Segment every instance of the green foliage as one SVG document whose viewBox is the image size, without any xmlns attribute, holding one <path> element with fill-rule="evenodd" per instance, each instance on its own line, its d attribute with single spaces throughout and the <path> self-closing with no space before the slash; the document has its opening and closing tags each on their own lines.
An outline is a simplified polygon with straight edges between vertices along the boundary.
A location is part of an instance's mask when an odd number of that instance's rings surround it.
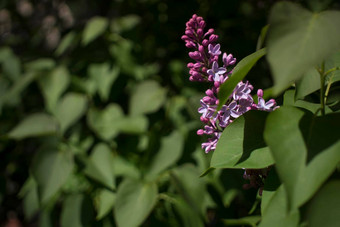
<svg viewBox="0 0 340 227">
<path fill-rule="evenodd" d="M 124 226 L 128 227 L 139 226 L 145 219 L 149 214 L 153 208 L 157 200 L 158 193 L 156 184 L 127 179 L 122 183 L 121 183 L 117 191 L 117 198 L 115 202 L 114 213 L 116 220 L 118 226 Z"/>
<path fill-rule="evenodd" d="M 46 25 L 33 28 L 29 18 L 20 17 L 16 7 L 7 2 L 15 29 L 25 21 L 23 36 L 17 32 L 3 33 L 4 46 L 0 48 L 0 176 L 0 217 L 10 216 L 14 209 L 24 225 L 51 226 L 228 226 L 321 226 L 325 224 L 336 227 L 339 222 L 339 168 L 340 132 L 339 97 L 340 91 L 339 10 L 320 11 L 333 6 L 327 1 L 307 1 L 313 13 L 295 3 L 283 2 L 275 4 L 270 12 L 269 25 L 262 24 L 268 11 L 261 10 L 251 1 L 219 2 L 220 7 L 211 6 L 208 11 L 206 3 L 197 2 L 190 6 L 208 16 L 220 21 L 222 42 L 232 43 L 228 48 L 239 59 L 255 48 L 253 38 L 261 30 L 256 52 L 245 57 L 238 63 L 228 81 L 222 85 L 219 93 L 220 107 L 229 97 L 237 83 L 250 74 L 249 80 L 269 85 L 267 74 L 273 77 L 274 86 L 265 90 L 265 97 L 275 96 L 280 108 L 272 112 L 250 111 L 234 121 L 225 129 L 214 152 L 206 155 L 199 145 L 201 141 L 196 134 L 197 128 L 202 127 L 197 112 L 199 100 L 203 95 L 202 87 L 187 83 L 184 50 L 178 50 L 179 35 L 186 25 L 182 24 L 190 15 L 183 8 L 184 4 L 146 0 L 134 3 L 123 1 L 112 1 L 109 8 L 102 0 L 88 5 L 94 10 L 83 15 L 101 15 L 78 19 L 73 26 L 63 28 L 66 19 L 53 15 L 56 24 L 44 31 Z M 262 196 L 255 197 L 256 190 L 241 190 L 242 184 L 247 183 L 242 177 L 243 169 L 260 169 L 269 167 L 270 171 L 264 182 Z M 60 42 L 53 48 L 48 47 L 48 37 L 53 29 L 59 29 Z M 246 46 L 243 41 L 237 33 L 250 39 Z M 253 22 L 261 13 L 263 18 L 253 27 Z M 231 17 L 240 10 L 243 16 L 235 19 Z M 71 9 L 84 10 L 69 2 Z M 266 70 L 268 62 L 271 72 Z M 266 54 L 266 59 L 259 61 Z M 199 177 L 205 170 L 204 177 Z"/>
<path fill-rule="evenodd" d="M 275 84 L 273 93 L 278 94 L 291 85 L 295 81 L 301 78 L 304 73 L 311 68 L 316 66 L 340 48 L 340 42 L 338 38 L 340 35 L 339 25 L 340 27 L 340 12 L 336 11 L 325 11 L 317 13 L 313 13 L 298 5 L 288 2 L 282 2 L 274 6 L 269 19 L 270 27 L 268 33 L 268 60 L 270 64 Z"/>
</svg>

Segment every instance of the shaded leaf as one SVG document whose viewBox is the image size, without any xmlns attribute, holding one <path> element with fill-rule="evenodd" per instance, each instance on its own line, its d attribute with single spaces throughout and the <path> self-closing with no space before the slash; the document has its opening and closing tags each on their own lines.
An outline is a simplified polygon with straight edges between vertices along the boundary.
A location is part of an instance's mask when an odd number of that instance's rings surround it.
<svg viewBox="0 0 340 227">
<path fill-rule="evenodd" d="M 91 203 L 87 200 L 83 194 L 72 194 L 68 196 L 67 196 L 63 204 L 63 208 L 61 214 L 61 226 L 64 227 L 79 227 L 88 226 L 91 220 L 92 214 L 92 208 Z"/>
<path fill-rule="evenodd" d="M 43 113 L 37 113 L 31 115 L 27 117 L 23 120 L 13 129 L 8 133 L 9 138 L 18 139 L 23 139 L 29 137 L 34 137 L 48 135 L 56 133 L 58 129 L 58 124 L 56 120 L 51 116 Z"/>
<path fill-rule="evenodd" d="M 266 54 L 266 49 L 264 48 L 259 50 L 254 53 L 249 55 L 240 61 L 235 67 L 232 74 L 228 79 L 228 80 L 221 85 L 219 90 L 218 97 L 219 101 L 218 110 L 224 105 L 232 93 L 238 83 L 247 75 L 250 70 L 256 63 L 260 58 Z"/>
<path fill-rule="evenodd" d="M 328 183 L 324 186 L 321 189 L 315 196 L 308 205 L 306 213 L 306 219 L 308 223 L 308 226 L 324 226 L 325 224 L 329 227 L 335 227 L 339 225 L 340 210 L 338 208 L 340 201 L 340 193 L 339 195 L 340 187 L 340 180 L 336 180 Z"/>
<path fill-rule="evenodd" d="M 58 56 L 59 56 L 65 52 L 72 44 L 76 39 L 76 33 L 73 31 L 71 31 L 63 37 L 60 43 L 55 51 L 55 55 Z"/>
<path fill-rule="evenodd" d="M 116 203 L 114 207 L 114 214 L 116 222 L 118 227 L 129 227 L 140 226 L 151 212 L 157 200 L 158 191 L 156 183 L 145 183 L 135 180 L 125 179 L 118 187 Z"/>
<path fill-rule="evenodd" d="M 311 68 L 316 66 L 340 48 L 340 41 L 338 38 L 340 35 L 340 12 L 336 11 L 325 11 L 318 13 L 313 13 L 296 4 L 288 2 L 279 2 L 271 10 L 269 21 L 270 27 L 268 33 L 268 58 L 274 79 L 274 94 L 279 94 L 291 84 L 295 81 L 301 78 L 304 73 Z"/>
<path fill-rule="evenodd" d="M 114 177 L 112 164 L 113 160 L 113 155 L 110 148 L 105 144 L 104 143 L 100 143 L 95 146 L 89 158 L 87 165 L 86 164 L 85 174 L 96 180 L 110 189 L 114 189 L 115 187 L 115 179 Z"/>
<path fill-rule="evenodd" d="M 268 114 L 267 112 L 259 111 L 250 111 L 238 118 L 224 130 L 218 142 L 216 149 L 213 154 L 211 161 L 210 166 L 214 168 L 249 168 L 253 169 L 260 168 L 264 168 L 275 163 L 274 162 L 271 156 L 269 149 L 266 145 L 263 138 L 263 133 L 265 121 Z"/>
<path fill-rule="evenodd" d="M 126 116 L 119 121 L 119 126 L 120 130 L 122 133 L 131 134 L 140 134 L 146 132 L 146 131 L 148 127 L 148 119 L 146 116 L 140 115 L 142 116 Z"/>
<path fill-rule="evenodd" d="M 259 225 L 259 227 L 273 227 L 271 226 L 284 227 L 289 226 L 293 227 L 298 226 L 299 220 L 299 214 L 298 210 L 294 210 L 290 213 L 288 213 L 288 199 L 283 185 L 281 185 L 275 192 L 272 196 L 264 213 L 262 213 L 262 219 Z"/>
<path fill-rule="evenodd" d="M 151 165 L 147 174 L 147 177 L 151 178 L 155 177 L 160 173 L 165 170 L 176 162 L 180 157 L 182 153 L 184 140 L 183 141 L 183 137 L 179 132 L 175 131 L 173 133 L 168 136 L 163 138 L 161 142 L 161 146 L 160 149 L 152 161 Z"/>
<path fill-rule="evenodd" d="M 234 226 L 238 225 L 237 226 L 241 225 L 240 226 L 248 225 L 249 226 L 256 227 L 258 222 L 261 220 L 261 216 L 249 216 L 238 219 L 225 219 L 222 221 L 226 224 L 224 225 L 230 226 L 234 225 Z"/>
</svg>

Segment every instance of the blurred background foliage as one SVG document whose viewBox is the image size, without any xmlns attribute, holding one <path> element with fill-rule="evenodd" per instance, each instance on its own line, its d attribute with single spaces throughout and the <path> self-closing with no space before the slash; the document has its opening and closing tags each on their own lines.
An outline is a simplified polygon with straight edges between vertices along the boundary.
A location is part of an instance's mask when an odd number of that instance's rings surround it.
<svg viewBox="0 0 340 227">
<path fill-rule="evenodd" d="M 250 214 L 260 215 L 256 189 L 242 190 L 243 181 L 241 170 L 217 171 L 203 178 L 198 177 L 209 167 L 209 158 L 200 147 L 201 139 L 195 133 L 201 125 L 197 111 L 199 101 L 205 89 L 204 85 L 189 82 L 186 66 L 189 59 L 184 44 L 180 38 L 184 32 L 186 21 L 195 13 L 205 18 L 209 27 L 216 28 L 223 50 L 239 59 L 255 51 L 258 37 L 262 27 L 266 25 L 269 9 L 276 1 L 247 0 L 243 1 L 203 0 L 177 1 L 145 0 L 105 0 L 101 1 L 77 0 L 68 1 L 54 0 L 2 0 L 0 6 L 0 224 L 7 226 L 89 226 L 220 226 L 225 219 L 238 219 Z M 257 88 L 269 88 L 272 84 L 267 63 L 261 60 L 247 78 Z M 254 224 L 260 219 L 254 215 L 254 220 L 242 220 L 241 224 Z M 339 3 L 333 2 L 333 8 L 339 8 Z M 305 1 L 296 1 L 310 7 Z M 312 6 L 323 8 L 322 4 Z"/>
</svg>

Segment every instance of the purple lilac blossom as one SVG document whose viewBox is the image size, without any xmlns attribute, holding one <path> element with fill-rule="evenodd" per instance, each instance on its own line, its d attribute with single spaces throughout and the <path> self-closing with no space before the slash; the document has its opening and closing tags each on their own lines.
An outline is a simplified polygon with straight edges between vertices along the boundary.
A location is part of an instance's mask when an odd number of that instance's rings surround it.
<svg viewBox="0 0 340 227">
<path fill-rule="evenodd" d="M 194 61 L 187 64 L 190 76 L 188 80 L 193 81 L 211 83 L 211 88 L 205 92 L 206 95 L 200 101 L 201 107 L 197 110 L 201 115 L 200 120 L 206 125 L 197 131 L 197 135 L 208 135 L 209 137 L 206 142 L 202 143 L 201 147 L 208 153 L 215 150 L 218 141 L 224 129 L 237 118 L 250 110 L 272 111 L 277 108 L 274 98 L 266 102 L 263 98 L 263 89 L 257 90 L 258 101 L 256 104 L 252 97 L 251 92 L 254 88 L 248 81 L 244 82 L 240 81 L 235 88 L 231 96 L 218 112 L 216 109 L 219 102 L 217 95 L 220 85 L 228 80 L 229 76 L 232 76 L 233 67 L 237 61 L 232 54 L 223 53 L 222 58 L 223 67 L 219 67 L 220 55 L 222 54 L 221 50 L 221 45 L 217 43 L 218 37 L 211 28 L 205 33 L 206 24 L 203 18 L 194 14 L 190 20 L 186 24 L 185 34 L 181 37 L 185 42 L 187 48 L 194 49 L 189 53 L 189 57 Z M 260 195 L 263 188 L 263 180 L 266 178 L 269 168 L 266 168 L 257 170 L 245 169 L 244 178 L 251 182 L 243 186 L 246 188 L 254 187 L 260 189 Z"/>
<path fill-rule="evenodd" d="M 189 72 L 191 81 L 206 82 L 211 83 L 212 87 L 206 91 L 206 96 L 200 100 L 201 106 L 198 111 L 201 115 L 201 121 L 207 125 L 203 129 L 198 131 L 197 134 L 202 135 L 206 135 L 213 136 L 207 142 L 202 144 L 202 147 L 207 153 L 215 149 L 219 136 L 223 131 L 232 121 L 248 111 L 252 109 L 267 111 L 271 111 L 277 108 L 275 101 L 272 99 L 267 102 L 263 99 L 263 92 L 260 88 L 258 92 L 258 104 L 255 103 L 251 95 L 253 87 L 248 81 L 244 82 L 242 81 L 238 83 L 228 101 L 222 107 L 220 111 L 216 111 L 218 103 L 217 95 L 220 85 L 228 80 L 228 76 L 232 76 L 232 68 L 236 61 L 232 54 L 223 53 L 222 58 L 223 67 L 219 66 L 220 55 L 222 54 L 221 50 L 221 45 L 217 42 L 218 36 L 214 34 L 214 29 L 210 29 L 206 32 L 204 32 L 206 24 L 202 17 L 195 15 L 186 23 L 185 35 L 181 36 L 185 42 L 187 47 L 194 50 L 189 53 L 189 57 L 195 61 L 188 63 Z"/>
</svg>

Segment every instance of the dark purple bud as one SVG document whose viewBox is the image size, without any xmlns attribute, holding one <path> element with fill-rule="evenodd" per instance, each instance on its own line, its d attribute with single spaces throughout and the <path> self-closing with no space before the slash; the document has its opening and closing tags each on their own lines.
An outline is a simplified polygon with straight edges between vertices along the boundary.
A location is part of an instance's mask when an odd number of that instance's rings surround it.
<svg viewBox="0 0 340 227">
<path fill-rule="evenodd" d="M 199 28 L 196 33 L 197 33 L 198 37 L 201 37 L 203 34 L 203 30 L 200 28 Z"/>
<path fill-rule="evenodd" d="M 201 45 L 200 44 L 198 48 L 199 52 L 204 53 L 204 47 Z"/>
<path fill-rule="evenodd" d="M 193 68 L 194 67 L 194 63 L 188 63 L 187 66 L 189 68 Z"/>
<path fill-rule="evenodd" d="M 192 48 L 196 47 L 196 44 L 195 43 L 191 41 L 187 41 L 185 45 L 186 45 L 187 48 Z"/>
<path fill-rule="evenodd" d="M 209 42 L 212 43 L 217 41 L 218 39 L 218 35 L 212 34 L 209 38 Z"/>
<path fill-rule="evenodd" d="M 203 29 L 204 29 L 206 25 L 205 21 L 201 21 L 200 23 L 199 21 L 199 27 Z"/>
</svg>

